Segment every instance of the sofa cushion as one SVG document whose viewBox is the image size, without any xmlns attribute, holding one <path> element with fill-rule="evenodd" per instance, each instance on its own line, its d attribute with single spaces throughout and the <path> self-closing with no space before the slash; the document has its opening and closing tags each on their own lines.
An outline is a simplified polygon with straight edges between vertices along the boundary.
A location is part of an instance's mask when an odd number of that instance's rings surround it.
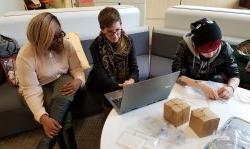
<svg viewBox="0 0 250 149">
<path fill-rule="evenodd" d="M 0 127 L 0 137 L 6 136 L 11 134 L 20 132 L 32 129 L 33 128 L 38 127 L 39 125 L 34 119 L 33 115 L 26 105 L 25 106 L 23 98 L 19 95 L 18 90 L 18 88 L 12 86 L 8 83 L 6 82 L 0 86 L 0 116 L 1 120 Z"/>
<path fill-rule="evenodd" d="M 160 57 L 162 56 L 151 55 L 150 64 L 150 77 L 155 77 L 165 75 L 171 73 L 172 73 L 172 64 L 173 60 L 168 58 Z"/>
<path fill-rule="evenodd" d="M 147 54 L 143 55 L 141 55 L 137 56 L 137 63 L 139 71 L 139 80 L 145 80 L 149 78 L 149 73 L 150 67 L 149 63 L 150 65 L 149 59 L 149 55 Z"/>
<path fill-rule="evenodd" d="M 16 109 L 9 109 L 9 111 L 4 111 L 0 112 L 1 121 L 0 126 L 0 138 L 6 136 L 29 130 L 39 127 L 41 125 L 34 120 L 33 115 L 27 108 L 18 108 Z"/>
<path fill-rule="evenodd" d="M 155 77 L 168 74 L 172 72 L 172 63 L 176 53 L 177 47 L 178 44 L 185 32 L 180 31 L 176 30 L 161 28 L 154 28 L 152 34 L 152 44 L 151 49 L 150 68 L 150 77 Z"/>
<path fill-rule="evenodd" d="M 175 56 L 176 51 L 178 43 L 182 38 L 182 36 L 181 35 L 177 35 L 171 31 L 170 31 L 166 29 L 162 29 L 158 28 L 160 29 L 154 29 L 152 35 L 152 39 L 151 54 L 154 55 L 163 57 L 173 59 Z"/>
<path fill-rule="evenodd" d="M 90 68 L 89 63 L 87 59 L 83 49 L 81 43 L 80 39 L 77 33 L 75 32 L 68 32 L 66 35 L 66 39 L 70 41 L 76 51 L 76 53 L 80 61 L 81 65 L 83 68 L 85 70 L 89 68 Z"/>
<path fill-rule="evenodd" d="M 81 40 L 81 43 L 85 54 L 90 65 L 93 64 L 93 60 L 91 55 L 90 48 L 91 45 L 94 40 L 94 36 L 93 38 L 85 40 Z"/>
<path fill-rule="evenodd" d="M 133 28 L 129 30 L 126 30 L 127 34 L 132 38 L 134 45 L 135 52 L 137 57 L 137 61 L 139 72 L 139 80 L 144 80 L 149 78 L 150 65 L 149 58 L 150 60 L 149 51 L 149 34 L 148 27 L 140 27 L 136 28 Z"/>
<path fill-rule="evenodd" d="M 10 109 L 24 108 L 22 109 L 28 108 L 24 105 L 23 98 L 19 95 L 18 90 L 19 89 L 11 85 L 7 82 L 6 82 L 0 86 L 0 108 L 0 112 L 12 110 Z"/>
<path fill-rule="evenodd" d="M 133 40 L 135 52 L 137 56 L 139 55 L 143 55 L 147 54 L 148 56 L 149 52 L 149 31 L 147 27 L 137 27 L 139 28 L 134 28 L 126 31 L 132 39 Z"/>
</svg>

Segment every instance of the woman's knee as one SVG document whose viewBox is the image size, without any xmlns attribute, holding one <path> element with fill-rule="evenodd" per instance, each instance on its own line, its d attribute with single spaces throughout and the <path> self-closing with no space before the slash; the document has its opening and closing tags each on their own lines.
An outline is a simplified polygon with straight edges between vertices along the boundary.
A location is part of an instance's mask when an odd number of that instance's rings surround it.
<svg viewBox="0 0 250 149">
<path fill-rule="evenodd" d="M 67 74 L 63 75 L 54 82 L 53 87 L 53 98 L 56 99 L 66 100 L 73 101 L 74 95 L 76 94 L 67 95 L 63 92 L 61 90 L 64 85 L 68 82 L 72 80 L 73 80 L 72 76 L 68 75 L 70 74 Z"/>
</svg>

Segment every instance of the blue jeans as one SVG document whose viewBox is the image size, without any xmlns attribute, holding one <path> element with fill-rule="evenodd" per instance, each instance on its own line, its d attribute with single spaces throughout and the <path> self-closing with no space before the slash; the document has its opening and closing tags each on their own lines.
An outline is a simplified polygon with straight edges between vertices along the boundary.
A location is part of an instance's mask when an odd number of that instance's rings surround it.
<svg viewBox="0 0 250 149">
<path fill-rule="evenodd" d="M 70 75 L 62 75 L 61 77 L 54 81 L 50 83 L 43 86 L 44 100 L 44 105 L 50 117 L 54 119 L 62 125 L 62 129 L 59 134 L 52 139 L 49 138 L 44 134 L 37 147 L 39 149 L 52 149 L 56 142 L 57 142 L 60 148 L 63 149 L 76 149 L 77 147 L 73 130 L 72 125 L 72 118 L 70 110 L 71 104 L 73 100 L 74 96 L 75 95 L 67 96 L 61 94 L 60 89 L 65 83 L 73 79 Z"/>
</svg>

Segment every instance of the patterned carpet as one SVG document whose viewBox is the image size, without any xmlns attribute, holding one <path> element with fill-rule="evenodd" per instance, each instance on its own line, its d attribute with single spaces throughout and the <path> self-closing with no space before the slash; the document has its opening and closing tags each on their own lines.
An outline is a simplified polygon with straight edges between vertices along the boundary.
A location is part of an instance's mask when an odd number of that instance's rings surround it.
<svg viewBox="0 0 250 149">
<path fill-rule="evenodd" d="M 103 126 L 106 118 L 104 114 L 102 113 L 96 115 L 80 119 L 78 119 L 74 120 L 74 128 L 79 149 L 99 149 L 100 147 L 100 139 Z M 36 146 L 41 137 L 42 129 L 40 128 L 41 129 L 37 129 L 26 132 L 9 137 L 4 138 L 0 140 L 0 149 L 32 149 L 36 148 Z M 58 145 L 54 148 L 58 149 Z"/>
</svg>

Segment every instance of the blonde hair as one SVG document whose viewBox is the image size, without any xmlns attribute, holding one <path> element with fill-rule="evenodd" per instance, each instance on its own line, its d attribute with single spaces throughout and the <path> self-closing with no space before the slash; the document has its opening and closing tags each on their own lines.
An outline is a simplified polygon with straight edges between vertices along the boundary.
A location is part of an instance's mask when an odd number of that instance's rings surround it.
<svg viewBox="0 0 250 149">
<path fill-rule="evenodd" d="M 32 19 L 29 24 L 27 30 L 27 37 L 32 46 L 35 48 L 38 54 L 41 54 L 48 51 L 54 38 L 55 33 L 59 26 L 60 29 L 61 27 L 61 25 L 57 17 L 50 13 L 46 12 L 39 14 L 33 18 Z"/>
</svg>

